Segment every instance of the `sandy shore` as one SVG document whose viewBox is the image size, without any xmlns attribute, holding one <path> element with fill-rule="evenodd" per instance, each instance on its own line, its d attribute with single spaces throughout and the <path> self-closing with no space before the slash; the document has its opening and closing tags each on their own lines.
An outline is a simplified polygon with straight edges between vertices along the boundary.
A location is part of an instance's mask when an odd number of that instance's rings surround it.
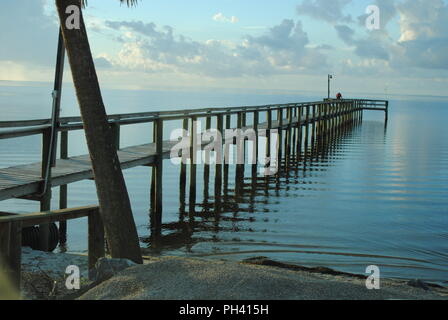
<svg viewBox="0 0 448 320">
<path fill-rule="evenodd" d="M 332 299 L 362 300 L 395 299 L 448 299 L 448 288 L 429 285 L 425 288 L 412 286 L 405 280 L 381 279 L 381 290 L 368 290 L 365 285 L 365 276 L 345 274 L 326 268 L 309 268 L 284 264 L 263 258 L 251 259 L 243 262 L 175 257 L 148 257 L 143 265 L 134 266 L 122 271 L 112 278 L 88 290 L 92 284 L 88 279 L 87 256 L 76 254 L 47 253 L 39 252 L 26 248 L 23 254 L 22 262 L 23 276 L 22 291 L 25 299 L 54 299 L 75 298 L 91 300 L 104 299 L 147 299 L 162 300 L 166 299 L 183 300 L 195 299 L 200 300 L 228 299 L 237 300 L 269 300 L 284 299 L 293 300 Z M 81 272 L 81 283 L 84 290 L 77 292 L 65 290 L 65 270 L 68 265 L 79 265 Z"/>
<path fill-rule="evenodd" d="M 346 299 L 350 300 L 365 299 L 440 299 L 448 298 L 448 290 L 439 288 L 432 288 L 427 290 L 410 286 L 404 281 L 382 280 L 380 290 L 368 290 L 365 285 L 365 280 L 360 278 L 346 275 L 335 275 L 297 270 L 290 270 L 284 268 L 225 261 L 218 261 L 173 257 L 156 258 L 144 265 L 134 266 L 123 271 L 118 275 L 106 281 L 82 295 L 79 299 L 118 299 L 161 300 L 165 299 L 176 300 L 212 300 L 216 299 L 231 300 L 277 300 Z"/>
</svg>

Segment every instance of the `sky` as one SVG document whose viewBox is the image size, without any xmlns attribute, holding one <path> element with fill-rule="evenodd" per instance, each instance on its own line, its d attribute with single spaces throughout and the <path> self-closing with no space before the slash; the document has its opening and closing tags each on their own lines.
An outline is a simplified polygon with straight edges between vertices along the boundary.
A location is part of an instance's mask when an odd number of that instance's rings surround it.
<svg viewBox="0 0 448 320">
<path fill-rule="evenodd" d="M 116 0 L 88 0 L 88 6 L 83 12 L 87 27 L 90 44 L 102 87 L 133 90 L 251 89 L 275 91 L 326 91 L 328 74 L 334 74 L 332 85 L 336 90 L 356 94 L 402 94 L 448 96 L 448 4 L 446 0 L 210 0 L 141 0 L 136 7 L 130 8 Z M 58 22 L 53 0 L 1 0 L 0 23 L 0 81 L 52 81 L 54 75 Z M 365 27 L 370 14 L 365 11 L 371 4 L 379 8 L 379 26 L 374 29 Z M 66 72 L 65 81 L 71 81 L 70 73 Z"/>
</svg>

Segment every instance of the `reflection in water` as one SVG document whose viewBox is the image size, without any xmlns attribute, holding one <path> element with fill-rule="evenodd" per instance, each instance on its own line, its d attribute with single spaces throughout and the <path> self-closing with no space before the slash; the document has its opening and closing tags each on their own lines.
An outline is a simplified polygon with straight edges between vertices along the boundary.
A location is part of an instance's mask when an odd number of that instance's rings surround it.
<svg viewBox="0 0 448 320">
<path fill-rule="evenodd" d="M 376 264 L 380 266 L 384 276 L 408 278 L 418 277 L 429 281 L 442 282 L 446 279 L 448 267 L 448 255 L 435 250 L 414 247 L 421 235 L 407 219 L 415 219 L 402 208 L 416 207 L 417 190 L 409 190 L 407 183 L 399 183 L 400 176 L 393 172 L 403 164 L 388 157 L 388 128 L 382 122 L 368 121 L 340 130 L 329 137 L 323 136 L 303 144 L 309 148 L 297 155 L 297 148 L 293 148 L 290 155 L 282 160 L 282 168 L 277 175 L 268 177 L 254 176 L 252 166 L 245 165 L 243 178 L 232 181 L 237 171 L 235 167 L 224 168 L 222 197 L 215 197 L 214 166 L 206 169 L 202 186 L 202 197 L 192 212 L 188 210 L 189 204 L 185 202 L 189 190 L 185 188 L 180 207 L 178 221 L 165 222 L 158 237 L 142 238 L 151 253 L 212 257 L 240 260 L 249 257 L 263 255 L 286 262 L 310 266 L 322 265 L 354 273 L 364 273 L 367 265 Z M 446 230 L 441 236 L 446 238 Z"/>
</svg>

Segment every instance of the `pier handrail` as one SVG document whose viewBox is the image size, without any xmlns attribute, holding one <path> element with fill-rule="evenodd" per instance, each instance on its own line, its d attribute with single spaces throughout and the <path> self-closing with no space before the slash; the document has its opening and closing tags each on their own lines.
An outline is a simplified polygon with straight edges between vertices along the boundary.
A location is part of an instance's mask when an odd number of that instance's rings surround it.
<svg viewBox="0 0 448 320">
<path fill-rule="evenodd" d="M 207 118 L 224 116 L 228 117 L 235 114 L 251 112 L 265 112 L 278 111 L 276 116 L 283 115 L 283 109 L 286 115 L 292 115 L 294 110 L 295 114 L 300 117 L 304 115 L 303 110 L 316 107 L 328 109 L 329 113 L 338 112 L 340 106 L 350 105 L 357 110 L 365 108 L 366 109 L 385 110 L 387 118 L 388 101 L 384 100 L 358 99 L 325 99 L 324 101 L 298 102 L 252 106 L 222 107 L 191 109 L 159 111 L 153 112 L 143 112 L 120 114 L 113 114 L 108 116 L 108 120 L 112 130 L 113 137 L 117 150 L 120 148 L 120 126 L 125 125 L 144 123 L 151 123 L 155 126 L 160 121 L 169 121 L 174 120 Z M 49 160 L 54 167 L 55 156 L 49 158 L 49 151 L 57 149 L 52 145 L 51 132 L 52 128 L 51 123 L 52 119 L 37 119 L 32 120 L 0 121 L 0 140 L 5 139 L 37 135 L 42 135 L 42 178 L 47 181 L 46 177 L 51 176 L 51 168 L 45 165 Z M 68 132 L 83 129 L 83 125 L 81 117 L 75 116 L 73 117 L 61 117 L 56 127 L 56 134 L 61 133 L 60 145 L 61 159 L 66 159 L 68 156 Z"/>
<path fill-rule="evenodd" d="M 340 100 L 334 100 L 276 104 L 252 106 L 226 107 L 174 110 L 151 112 L 142 112 L 122 114 L 113 114 L 108 116 L 108 120 L 110 124 L 119 125 L 124 125 L 153 122 L 158 119 L 167 120 L 178 120 L 192 117 L 193 116 L 200 118 L 214 116 L 219 114 L 222 115 L 233 114 L 239 112 L 243 112 L 275 110 L 282 108 L 304 107 L 315 105 L 328 105 L 332 106 L 336 103 L 348 103 L 356 101 L 361 105 L 384 106 L 387 104 L 387 100 L 359 99 L 344 99 Z M 0 139 L 5 139 L 9 138 L 40 134 L 51 125 L 51 119 L 38 119 L 34 120 L 0 121 Z M 83 128 L 81 117 L 76 116 L 70 117 L 61 117 L 59 121 L 60 125 L 57 131 L 64 131 L 79 130 Z M 12 130 L 2 130 L 6 128 L 21 128 Z"/>
<path fill-rule="evenodd" d="M 0 214 L 0 269 L 4 270 L 11 279 L 16 287 L 20 289 L 21 273 L 22 235 L 22 229 L 31 226 L 46 224 L 57 221 L 64 221 L 87 217 L 88 219 L 88 262 L 89 270 L 94 267 L 98 259 L 105 256 L 105 246 L 104 227 L 99 212 L 99 207 L 95 205 L 89 206 L 34 213 L 22 214 L 4 213 Z"/>
<path fill-rule="evenodd" d="M 174 116 L 181 116 L 184 118 L 188 118 L 192 116 L 201 117 L 216 113 L 228 112 L 235 113 L 239 111 L 261 111 L 269 109 L 273 109 L 293 107 L 304 107 L 308 105 L 326 104 L 330 104 L 335 101 L 314 101 L 310 102 L 297 102 L 277 104 L 272 104 L 252 106 L 224 107 L 189 109 L 173 110 L 149 112 L 142 112 L 122 114 L 112 114 L 108 116 L 109 123 L 120 122 L 132 118 L 149 118 L 147 119 L 150 123 L 156 119 L 163 118 Z M 35 120 L 26 120 L 4 121 L 0 121 L 0 129 L 16 127 L 29 127 L 50 124 L 52 119 L 37 119 Z M 61 125 L 65 124 L 82 122 L 81 117 L 77 116 L 73 116 L 69 117 L 61 117 L 60 120 Z M 337 101 L 341 102 L 349 102 L 361 99 L 346 99 Z"/>
</svg>

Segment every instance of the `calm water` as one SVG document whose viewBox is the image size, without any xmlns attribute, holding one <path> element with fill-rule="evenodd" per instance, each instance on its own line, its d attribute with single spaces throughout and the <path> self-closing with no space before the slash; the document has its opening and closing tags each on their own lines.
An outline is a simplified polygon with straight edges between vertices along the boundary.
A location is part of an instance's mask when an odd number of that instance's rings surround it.
<svg viewBox="0 0 448 320">
<path fill-rule="evenodd" d="M 405 98 L 395 99 L 388 97 L 391 101 L 388 127 L 384 127 L 383 112 L 365 111 L 363 124 L 341 134 L 327 147 L 310 160 L 298 163 L 276 181 L 252 185 L 250 179 L 246 180 L 245 192 L 239 198 L 234 195 L 234 168 L 230 168 L 229 191 L 223 211 L 218 214 L 213 211 L 213 198 L 204 196 L 204 185 L 199 177 L 197 186 L 198 204 L 193 219 L 183 215 L 179 202 L 179 167 L 166 161 L 164 165 L 164 189 L 163 244 L 160 254 L 199 256 L 240 260 L 252 256 L 264 256 L 286 262 L 309 266 L 321 265 L 348 272 L 364 273 L 367 265 L 374 264 L 380 266 L 383 277 L 416 278 L 442 283 L 448 281 L 448 125 L 448 101 L 432 98 Z M 216 93 L 103 91 L 109 113 L 117 113 L 174 109 L 190 107 L 251 105 L 316 100 L 316 95 L 286 95 L 247 93 Z M 3 120 L 48 118 L 50 114 L 50 85 L 37 87 L 0 87 L 0 103 Z M 148 246 L 149 224 L 148 220 L 150 168 L 140 167 L 124 171 L 136 221 L 143 245 Z M 9 140 L 0 140 L 0 168 L 40 160 L 40 140 L 36 136 Z M 97 203 L 93 181 L 82 181 L 69 186 L 69 207 Z M 122 146 L 150 142 L 151 125 L 136 125 L 122 128 Z M 72 251 L 84 251 L 86 247 L 86 220 L 69 222 L 68 249 Z M 1 202 L 0 209 L 5 211 L 30 212 L 38 210 L 38 203 L 14 199 Z M 70 133 L 70 155 L 87 153 L 82 132 Z M 63 115 L 77 115 L 77 107 L 72 90 L 64 91 Z M 171 128 L 179 127 L 179 123 L 173 123 L 165 129 L 167 134 Z M 57 191 L 55 187 L 53 208 L 57 208 Z M 202 167 L 198 167 L 198 177 L 202 176 Z M 208 194 L 213 195 L 213 181 Z M 210 177 L 212 182 L 214 173 L 212 168 Z"/>
</svg>

